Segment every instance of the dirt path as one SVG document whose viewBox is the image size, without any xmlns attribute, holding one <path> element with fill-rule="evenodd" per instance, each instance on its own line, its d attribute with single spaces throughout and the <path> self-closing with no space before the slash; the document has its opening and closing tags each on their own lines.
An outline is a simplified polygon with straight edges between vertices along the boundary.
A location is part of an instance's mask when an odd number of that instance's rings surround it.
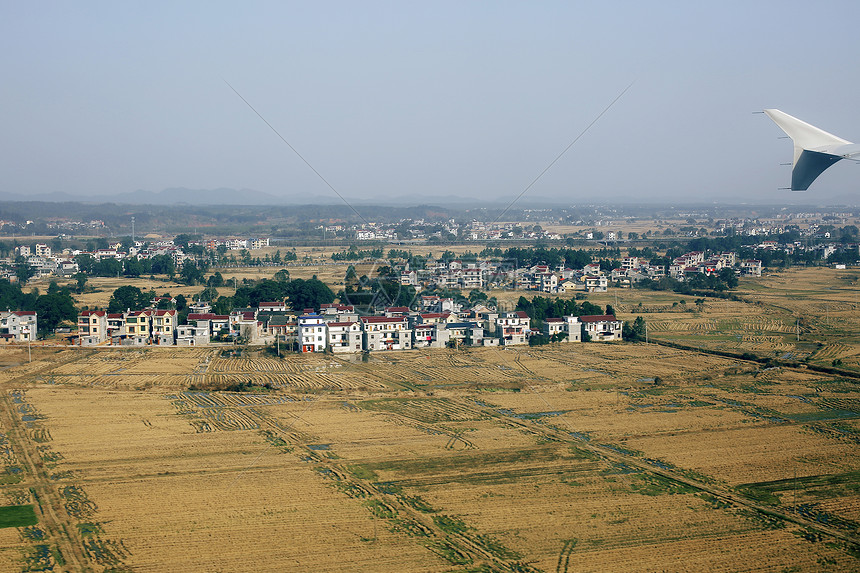
<svg viewBox="0 0 860 573">
<path fill-rule="evenodd" d="M 37 503 L 40 524 L 45 531 L 48 540 L 55 543 L 65 561 L 64 570 L 73 571 L 92 571 L 92 564 L 83 550 L 82 540 L 77 534 L 77 530 L 66 510 L 55 483 L 50 480 L 34 443 L 28 438 L 26 430 L 20 421 L 8 392 L 4 391 L 0 400 L 0 422 L 5 429 L 10 445 L 24 467 L 26 475 L 31 476 L 30 488 Z"/>
<path fill-rule="evenodd" d="M 679 471 L 657 467 L 635 456 L 622 453 L 605 445 L 589 443 L 572 436 L 565 432 L 530 421 L 502 415 L 492 409 L 485 409 L 488 415 L 505 420 L 507 424 L 520 427 L 527 431 L 542 434 L 547 438 L 573 444 L 578 448 L 592 452 L 610 461 L 619 462 L 646 472 L 666 478 L 691 487 L 738 506 L 746 507 L 759 513 L 798 525 L 860 547 L 860 537 L 797 514 L 783 508 L 762 505 L 754 502 L 741 495 L 734 492 L 729 488 L 692 479 Z"/>
</svg>

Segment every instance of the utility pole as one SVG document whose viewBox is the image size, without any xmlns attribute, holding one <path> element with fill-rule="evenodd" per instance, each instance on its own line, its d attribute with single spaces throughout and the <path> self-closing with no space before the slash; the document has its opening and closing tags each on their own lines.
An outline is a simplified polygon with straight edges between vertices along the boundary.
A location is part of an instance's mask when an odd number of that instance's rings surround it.
<svg viewBox="0 0 860 573">
<path fill-rule="evenodd" d="M 135 218 L 133 215 L 131 218 L 131 224 L 132 230 L 131 235 L 132 243 L 136 242 L 135 241 Z"/>
<path fill-rule="evenodd" d="M 795 463 L 794 470 L 794 511 L 797 512 L 797 470 L 796 465 Z"/>
</svg>

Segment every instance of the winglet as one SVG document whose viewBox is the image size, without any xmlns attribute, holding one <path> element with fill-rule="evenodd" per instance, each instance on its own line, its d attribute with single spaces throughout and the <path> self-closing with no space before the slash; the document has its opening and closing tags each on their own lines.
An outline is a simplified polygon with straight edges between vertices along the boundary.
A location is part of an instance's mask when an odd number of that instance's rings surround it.
<svg viewBox="0 0 860 573">
<path fill-rule="evenodd" d="M 777 109 L 765 109 L 764 112 L 794 141 L 794 154 L 791 190 L 800 191 L 806 190 L 817 177 L 826 169 L 844 157 L 836 153 L 839 148 L 852 143 L 796 118 Z"/>
</svg>

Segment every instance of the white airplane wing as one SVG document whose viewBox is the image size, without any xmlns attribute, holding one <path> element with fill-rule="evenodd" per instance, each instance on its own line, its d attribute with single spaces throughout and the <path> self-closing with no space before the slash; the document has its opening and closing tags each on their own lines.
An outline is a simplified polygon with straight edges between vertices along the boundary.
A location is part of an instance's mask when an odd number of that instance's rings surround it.
<svg viewBox="0 0 860 573">
<path fill-rule="evenodd" d="M 850 142 L 796 118 L 777 109 L 767 109 L 763 111 L 792 139 L 794 146 L 794 155 L 791 190 L 796 191 L 806 190 L 817 177 L 830 166 L 842 159 L 851 159 L 856 161 L 860 156 L 860 146 Z"/>
</svg>

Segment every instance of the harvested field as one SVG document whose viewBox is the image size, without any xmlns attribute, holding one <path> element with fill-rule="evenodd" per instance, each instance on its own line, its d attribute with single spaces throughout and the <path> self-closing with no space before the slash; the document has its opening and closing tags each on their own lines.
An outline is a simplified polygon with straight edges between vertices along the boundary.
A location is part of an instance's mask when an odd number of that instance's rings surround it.
<svg viewBox="0 0 860 573">
<path fill-rule="evenodd" d="M 631 291 L 618 312 L 645 315 L 654 338 L 702 348 L 703 353 L 655 344 L 561 344 L 532 348 L 374 352 L 366 362 L 355 356 L 269 356 L 254 348 L 228 356 L 216 348 L 70 349 L 34 348 L 31 364 L 19 348 L 0 348 L 0 505 L 33 505 L 38 524 L 0 529 L 0 569 L 58 571 L 261 571 L 265 570 L 366 571 L 854 571 L 860 567 L 860 388 L 849 372 L 815 371 L 708 354 L 707 349 L 803 353 L 822 364 L 859 355 L 856 335 L 809 316 L 799 342 L 792 342 L 795 306 L 819 296 L 800 292 L 767 300 L 709 301 L 692 312 L 673 307 L 673 293 L 644 293 L 643 313 Z M 774 288 L 825 288 L 821 283 L 776 280 Z M 771 296 L 748 282 L 748 297 Z"/>
</svg>

